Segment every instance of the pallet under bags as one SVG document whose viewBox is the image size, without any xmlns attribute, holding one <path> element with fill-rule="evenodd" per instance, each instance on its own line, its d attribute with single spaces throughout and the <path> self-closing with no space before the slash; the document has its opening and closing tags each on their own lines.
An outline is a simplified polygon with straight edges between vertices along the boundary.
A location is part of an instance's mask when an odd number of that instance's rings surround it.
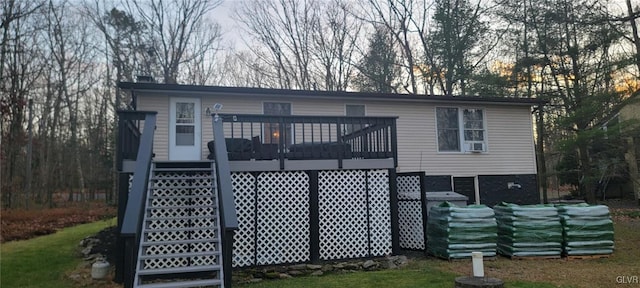
<svg viewBox="0 0 640 288">
<path fill-rule="evenodd" d="M 449 202 L 444 202 L 438 206 L 431 207 L 427 220 L 427 250 L 429 254 L 439 257 L 449 259 L 470 257 L 472 252 L 483 252 L 483 256 L 488 257 L 496 256 L 496 248 L 497 226 L 493 210 L 485 205 L 472 205 L 465 207 L 459 207 Z"/>
<path fill-rule="evenodd" d="M 557 205 L 557 209 L 560 215 L 563 231 L 563 253 L 568 256 L 600 255 L 604 255 L 613 253 L 614 245 L 614 238 L 613 223 L 610 216 L 608 206 L 600 205 L 576 204 L 578 205 Z"/>
<path fill-rule="evenodd" d="M 521 205 L 502 203 L 494 207 L 495 215 L 498 226 L 497 250 L 500 254 L 511 257 L 536 257 L 540 256 L 551 257 L 560 257 L 562 250 L 562 227 L 557 209 L 551 205 Z"/>
</svg>

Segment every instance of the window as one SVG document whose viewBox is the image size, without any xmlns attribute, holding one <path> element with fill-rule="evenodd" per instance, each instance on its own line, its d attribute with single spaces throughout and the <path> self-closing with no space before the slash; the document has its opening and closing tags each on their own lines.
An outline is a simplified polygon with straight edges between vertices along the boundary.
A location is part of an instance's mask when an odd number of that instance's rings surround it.
<svg viewBox="0 0 640 288">
<path fill-rule="evenodd" d="M 443 152 L 458 152 L 462 151 L 475 152 L 482 152 L 486 150 L 485 138 L 484 110 L 476 108 L 464 108 L 464 109 L 445 107 L 437 107 L 436 111 L 438 151 Z"/>
<path fill-rule="evenodd" d="M 460 151 L 459 131 L 458 108 L 437 108 L 437 123 L 438 145 L 438 151 L 445 152 L 449 152 Z"/>
<path fill-rule="evenodd" d="M 193 146 L 195 143 L 195 103 L 188 103 L 176 102 L 176 121 L 176 131 L 175 135 L 176 139 L 176 146 Z"/>
<path fill-rule="evenodd" d="M 365 105 L 359 105 L 347 104 L 345 107 L 346 116 L 363 117 L 365 116 Z M 364 126 L 360 120 L 355 119 L 352 121 L 347 120 L 345 124 L 344 130 L 345 134 L 350 134 L 355 131 L 361 130 Z"/>
<path fill-rule="evenodd" d="M 265 115 L 291 115 L 291 103 L 263 102 L 263 110 Z M 270 144 L 271 143 L 275 144 L 279 143 L 279 140 L 285 130 L 281 129 L 280 125 L 277 123 L 265 123 L 264 126 L 265 133 L 264 138 L 264 143 Z M 285 143 L 291 143 L 291 137 L 290 133 L 284 133 L 286 138 L 285 139 Z M 291 131 L 291 124 L 286 124 L 286 131 Z"/>
<path fill-rule="evenodd" d="M 365 116 L 365 105 L 357 105 L 347 104 L 345 107 L 346 112 L 346 116 Z"/>
</svg>

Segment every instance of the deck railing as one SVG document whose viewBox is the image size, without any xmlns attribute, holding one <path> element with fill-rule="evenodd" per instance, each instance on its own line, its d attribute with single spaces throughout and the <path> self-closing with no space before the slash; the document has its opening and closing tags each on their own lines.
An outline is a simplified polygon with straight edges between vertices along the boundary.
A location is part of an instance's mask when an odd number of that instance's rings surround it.
<svg viewBox="0 0 640 288">
<path fill-rule="evenodd" d="M 136 159 L 141 135 L 138 125 L 140 120 L 144 120 L 146 114 L 142 112 L 130 110 L 120 110 L 118 113 L 118 139 L 116 148 L 117 168 L 121 172 L 124 158 L 133 160 Z"/>
<path fill-rule="evenodd" d="M 223 276 L 224 286 L 231 287 L 232 264 L 233 252 L 233 240 L 235 231 L 238 230 L 238 222 L 234 199 L 232 182 L 226 145 L 226 141 L 220 141 L 215 144 L 214 150 L 215 156 L 215 168 L 218 191 L 218 202 L 220 219 L 222 244 L 222 254 Z M 219 138 L 224 138 L 223 126 L 222 119 L 217 115 L 213 115 L 212 122 L 214 137 Z"/>
<path fill-rule="evenodd" d="M 339 116 L 285 116 L 238 114 L 220 114 L 224 121 L 224 134 L 229 154 L 229 160 L 233 161 L 246 160 L 279 160 L 283 169 L 285 159 L 292 160 L 310 160 L 337 159 L 341 168 L 344 159 L 378 159 L 393 158 L 397 167 L 396 121 L 397 117 L 361 117 Z"/>
<path fill-rule="evenodd" d="M 126 207 L 122 215 L 122 220 L 118 219 L 120 232 L 119 249 L 123 254 L 118 264 L 122 267 L 121 275 L 126 287 L 132 287 L 134 279 L 138 253 L 137 253 L 144 210 L 144 206 L 153 152 L 152 153 L 154 133 L 156 124 L 156 112 L 132 111 L 122 111 L 118 114 L 128 122 L 144 120 L 144 127 L 143 131 L 138 138 L 133 137 L 129 138 L 119 139 L 119 147 L 124 150 L 118 151 L 125 156 L 119 155 L 120 159 L 131 159 L 132 154 L 126 154 L 135 151 L 135 166 L 130 191 L 121 191 L 119 205 Z M 131 130 L 126 130 L 122 135 L 132 132 Z M 127 123 L 125 129 L 132 128 Z M 137 146 L 128 146 L 137 143 Z M 134 133 L 128 136 L 135 135 Z"/>
</svg>

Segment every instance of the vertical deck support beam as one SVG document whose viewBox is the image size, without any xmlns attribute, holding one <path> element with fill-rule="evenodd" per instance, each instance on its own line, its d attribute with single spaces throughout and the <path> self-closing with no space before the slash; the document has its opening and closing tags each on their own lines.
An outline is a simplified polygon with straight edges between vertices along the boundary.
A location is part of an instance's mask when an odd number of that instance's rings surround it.
<svg viewBox="0 0 640 288">
<path fill-rule="evenodd" d="M 392 169 L 389 169 L 388 175 L 389 179 L 390 208 L 391 212 L 391 221 L 392 243 L 392 252 L 395 256 L 401 253 L 400 249 L 399 236 L 399 214 L 397 188 L 397 179 L 396 168 Z"/>
<path fill-rule="evenodd" d="M 310 243 L 310 258 L 312 263 L 320 263 L 320 243 L 319 202 L 319 172 L 316 170 L 313 171 L 308 171 L 309 181 L 309 199 Z"/>
<path fill-rule="evenodd" d="M 424 252 L 427 256 L 427 240 L 428 242 L 427 233 L 427 225 L 428 215 L 429 211 L 427 210 L 426 187 L 426 177 L 425 172 L 418 172 L 419 179 L 420 183 L 420 193 L 422 224 L 423 234 Z"/>
</svg>

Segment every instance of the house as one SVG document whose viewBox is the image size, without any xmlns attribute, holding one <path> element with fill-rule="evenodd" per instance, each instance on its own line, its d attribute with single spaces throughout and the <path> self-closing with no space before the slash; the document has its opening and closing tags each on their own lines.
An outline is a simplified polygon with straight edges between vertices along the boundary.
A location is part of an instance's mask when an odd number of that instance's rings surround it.
<svg viewBox="0 0 640 288">
<path fill-rule="evenodd" d="M 494 98 L 290 90 L 144 83 L 119 83 L 120 90 L 130 94 L 135 111 L 121 111 L 120 116 L 119 158 L 120 169 L 122 246 L 137 257 L 123 259 L 118 277 L 133 285 L 146 285 L 144 278 L 158 274 L 215 271 L 210 283 L 224 283 L 231 267 L 312 262 L 380 256 L 398 252 L 397 175 L 414 172 L 424 173 L 426 191 L 456 191 L 469 197 L 470 201 L 492 205 L 504 201 L 526 204 L 539 203 L 531 112 L 532 107 L 540 103 L 534 99 Z M 136 271 L 136 275 L 125 275 L 128 271 Z"/>
<path fill-rule="evenodd" d="M 627 140 L 628 146 L 628 150 L 626 151 L 624 156 L 628 166 L 629 176 L 635 199 L 640 206 L 640 135 L 634 137 L 629 137 Z M 627 120 L 636 119 L 640 121 L 640 102 L 636 102 L 628 105 L 621 109 L 619 115 L 622 120 Z"/>
</svg>

